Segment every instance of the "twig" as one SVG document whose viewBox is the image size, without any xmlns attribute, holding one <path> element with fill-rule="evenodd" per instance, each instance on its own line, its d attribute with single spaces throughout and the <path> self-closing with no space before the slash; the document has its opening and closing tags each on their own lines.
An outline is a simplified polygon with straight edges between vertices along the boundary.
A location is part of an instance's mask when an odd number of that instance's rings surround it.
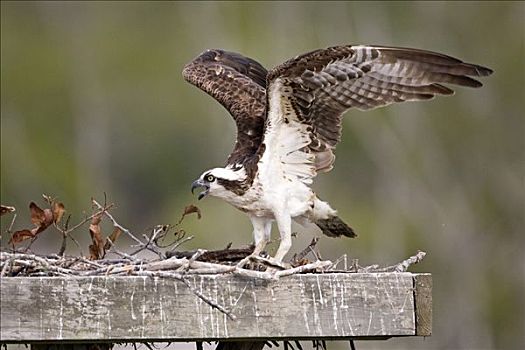
<svg viewBox="0 0 525 350">
<path fill-rule="evenodd" d="M 192 257 L 187 261 L 187 263 L 182 266 L 178 269 L 178 271 L 180 270 L 184 271 L 182 273 L 184 274 L 189 271 L 193 262 L 194 262 L 201 256 L 208 251 L 204 250 L 205 249 L 198 249 L 196 253 L 194 253 Z"/>
<path fill-rule="evenodd" d="M 380 270 L 380 266 L 377 264 L 373 264 L 368 266 L 359 268 L 357 272 L 361 273 L 374 272 L 381 272 Z"/>
<path fill-rule="evenodd" d="M 308 248 L 314 256 L 315 257 L 317 261 L 321 260 L 321 257 L 319 252 L 314 250 L 314 248 L 310 246 L 308 246 Z"/>
<path fill-rule="evenodd" d="M 136 262 L 141 260 L 131 255 L 125 253 L 118 250 L 113 242 L 112 242 L 110 237 L 108 237 L 107 236 L 106 241 L 110 246 L 109 250 L 106 251 L 106 254 L 113 253 L 132 261 Z"/>
<path fill-rule="evenodd" d="M 341 261 L 344 261 L 344 265 L 343 270 L 347 270 L 346 264 L 346 260 L 347 256 L 348 255 L 344 254 L 336 260 L 333 264 L 333 266 L 329 269 L 332 270 L 336 270 L 336 269 L 338 265 Z"/>
<path fill-rule="evenodd" d="M 94 199 L 92 199 L 92 203 L 100 209 L 101 209 L 102 213 L 112 221 L 113 225 L 113 226 L 118 228 L 125 233 L 130 237 L 137 243 L 140 245 L 144 245 L 145 244 L 127 229 L 119 224 L 109 212 L 107 210 L 113 205 L 110 205 L 107 207 L 101 205 Z"/>
<path fill-rule="evenodd" d="M 276 277 L 278 278 L 300 273 L 309 272 L 322 272 L 332 266 L 332 262 L 328 260 L 324 261 L 318 260 L 318 261 L 308 264 L 289 269 L 275 272 Z"/>
<path fill-rule="evenodd" d="M 0 273 L 0 277 L 4 277 L 6 275 L 7 271 L 11 264 L 13 260 L 14 259 L 8 259 L 4 264 L 4 265 Z"/>
<path fill-rule="evenodd" d="M 221 305 L 205 296 L 198 290 L 192 286 L 186 278 L 182 278 L 181 281 L 197 296 L 206 303 L 212 307 L 217 309 L 225 314 L 232 320 L 236 320 L 236 317 L 229 311 Z"/>
<path fill-rule="evenodd" d="M 69 225 L 69 220 L 70 222 L 71 215 L 68 215 L 66 222 L 64 226 L 64 230 L 62 233 L 62 244 L 59 250 L 58 254 L 59 256 L 63 256 L 65 252 L 67 244 L 67 237 L 68 237 L 67 233 L 67 229 Z M 56 222 L 55 221 L 54 226 L 60 231 L 61 231 L 58 226 Z"/>
<path fill-rule="evenodd" d="M 142 236 L 146 239 L 146 243 L 139 243 L 138 245 L 140 248 L 131 253 L 131 255 L 135 255 L 142 251 L 147 250 L 148 250 L 156 254 L 162 259 L 166 258 L 165 254 L 164 254 L 154 242 L 157 235 L 162 229 L 156 228 L 158 229 L 154 229 L 150 237 L 149 237 L 145 235 Z"/>
<path fill-rule="evenodd" d="M 0 252 L 0 270 L 3 275 L 18 268 L 29 268 L 28 273 L 36 273 L 42 270 L 46 271 L 51 275 L 71 275 L 88 276 L 101 275 L 130 274 L 157 272 L 161 275 L 165 273 L 175 273 L 180 276 L 189 275 L 212 274 L 232 274 L 245 277 L 269 280 L 273 280 L 294 274 L 309 272 L 333 272 L 338 273 L 358 272 L 362 273 L 371 272 L 404 272 L 413 264 L 420 262 L 425 257 L 425 252 L 419 252 L 415 255 L 397 264 L 388 267 L 382 268 L 375 264 L 361 268 L 355 259 L 351 267 L 351 271 L 335 270 L 336 265 L 330 261 L 318 261 L 292 268 L 275 271 L 275 266 L 282 268 L 284 266 L 274 264 L 272 260 L 254 256 L 255 261 L 272 267 L 267 271 L 259 271 L 246 269 L 236 265 L 230 265 L 201 261 L 197 259 L 207 253 L 205 250 L 198 250 L 190 259 L 173 257 L 165 260 L 151 261 L 147 263 L 127 254 L 119 252 L 125 259 L 111 259 L 92 261 L 82 258 L 62 257 L 54 255 L 45 257 L 27 253 L 16 253 Z"/>
<path fill-rule="evenodd" d="M 232 320 L 236 320 L 235 316 L 223 306 L 207 297 L 198 290 L 192 286 L 188 280 L 181 274 L 176 272 L 154 271 L 136 271 L 131 274 L 138 276 L 159 277 L 176 279 L 184 283 L 191 291 L 194 294 L 206 303 L 212 307 L 217 309 L 225 314 Z"/>
<path fill-rule="evenodd" d="M 418 251 L 417 254 L 405 260 L 396 266 L 395 271 L 398 272 L 406 272 L 410 265 L 415 264 L 416 264 L 422 261 L 426 255 L 426 252 L 422 251 Z"/>
<path fill-rule="evenodd" d="M 164 240 L 167 235 L 172 228 L 173 228 L 171 224 L 167 224 L 165 225 L 156 225 L 155 228 L 160 229 L 161 234 L 157 235 L 157 236 L 153 242 L 154 242 L 157 247 L 162 248 L 168 248 L 172 245 L 176 243 L 177 241 L 171 243 L 166 245 L 161 245 L 158 240 Z M 176 236 L 180 233 L 182 238 L 185 235 L 185 231 L 176 231 L 174 235 Z"/>
<path fill-rule="evenodd" d="M 193 239 L 195 237 L 193 236 L 188 236 L 190 237 L 185 237 L 175 242 L 174 243 L 172 246 L 170 244 L 171 250 L 172 251 L 173 251 L 179 247 L 181 245 Z"/>
<path fill-rule="evenodd" d="M 323 260 L 323 259 L 319 250 L 320 249 L 315 249 L 315 250 L 314 252 L 314 248 L 310 248 L 312 252 L 318 261 L 319 260 Z"/>
<path fill-rule="evenodd" d="M 12 233 L 12 229 L 17 216 L 17 213 L 15 212 L 11 221 L 10 224 L 5 232 L 6 235 L 10 235 Z M 2 237 L 2 235 L 0 231 L 0 241 Z"/>
<path fill-rule="evenodd" d="M 422 251 L 418 251 L 416 254 L 410 257 L 395 265 L 380 269 L 379 268 L 378 270 L 373 272 L 406 272 L 411 265 L 416 264 L 422 261 L 426 255 L 426 252 Z"/>
<path fill-rule="evenodd" d="M 79 262 L 86 264 L 91 265 L 95 267 L 100 268 L 104 266 L 94 261 L 86 259 L 82 257 L 80 259 L 79 257 Z"/>
<path fill-rule="evenodd" d="M 14 225 L 14 223 L 17 217 L 17 213 L 14 213 L 13 217 L 9 226 L 6 232 L 7 233 L 12 233 L 12 229 Z"/>
<path fill-rule="evenodd" d="M 319 240 L 319 237 L 314 237 L 310 243 L 305 249 L 294 256 L 292 260 L 295 262 L 299 262 L 306 257 L 306 256 L 311 250 L 311 248 L 315 247 L 315 246 Z"/>
<path fill-rule="evenodd" d="M 286 268 L 285 264 L 276 261 L 272 259 L 266 258 L 260 256 L 250 255 L 249 258 L 254 261 L 273 268 L 278 268 L 282 270 L 286 269 Z"/>
<path fill-rule="evenodd" d="M 58 231 L 62 233 L 63 237 L 62 245 L 58 255 L 62 255 L 65 251 L 66 245 L 66 239 L 69 238 L 74 242 L 79 249 L 81 255 L 83 255 L 82 248 L 78 241 L 71 235 L 71 233 L 82 226 L 91 221 L 94 217 L 99 215 L 106 210 L 107 210 L 112 206 L 108 206 L 110 207 L 104 208 L 85 218 L 75 225 L 69 229 L 69 224 L 71 216 L 69 215 L 66 221 L 64 228 L 61 227 L 55 223 L 53 225 Z"/>
<path fill-rule="evenodd" d="M 358 272 L 359 268 L 358 261 L 358 259 L 352 259 L 352 264 L 349 271 L 354 272 Z"/>
<path fill-rule="evenodd" d="M 68 234 L 73 231 L 74 231 L 92 220 L 94 217 L 99 215 L 102 213 L 106 212 L 114 205 L 110 205 L 107 207 L 100 207 L 98 211 L 87 217 L 86 217 L 81 221 L 72 227 L 67 230 L 67 232 Z"/>
</svg>

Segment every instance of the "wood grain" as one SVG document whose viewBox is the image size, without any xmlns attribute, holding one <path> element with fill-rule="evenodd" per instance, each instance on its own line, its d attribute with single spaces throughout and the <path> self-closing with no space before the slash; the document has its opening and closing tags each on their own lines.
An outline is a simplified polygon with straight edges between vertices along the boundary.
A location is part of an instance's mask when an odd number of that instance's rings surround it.
<svg viewBox="0 0 525 350">
<path fill-rule="evenodd" d="M 1 326 L 0 337 L 3 342 L 116 341 L 177 341 L 263 339 L 307 339 L 312 338 L 343 339 L 352 337 L 371 338 L 430 334 L 431 323 L 425 326 L 426 315 L 416 323 L 416 311 L 431 308 L 431 303 L 421 307 L 415 303 L 431 297 L 427 274 L 424 294 L 413 292 L 420 275 L 410 273 L 340 273 L 336 274 L 312 274 L 294 275 L 270 282 L 227 275 L 188 276 L 190 284 L 208 298 L 222 305 L 237 318 L 232 320 L 218 310 L 211 307 L 193 294 L 188 287 L 178 280 L 142 277 L 93 277 L 85 278 L 59 277 L 27 278 L 1 278 Z"/>
<path fill-rule="evenodd" d="M 419 274 L 414 276 L 415 292 L 416 318 L 416 335 L 421 336 L 430 336 L 432 332 L 432 278 L 431 274 Z"/>
</svg>

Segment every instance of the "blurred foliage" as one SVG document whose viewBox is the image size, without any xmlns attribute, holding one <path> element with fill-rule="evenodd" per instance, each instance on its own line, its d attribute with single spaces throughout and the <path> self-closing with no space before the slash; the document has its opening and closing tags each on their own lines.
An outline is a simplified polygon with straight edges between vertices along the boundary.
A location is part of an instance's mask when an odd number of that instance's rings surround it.
<svg viewBox="0 0 525 350">
<path fill-rule="evenodd" d="M 117 206 L 114 212 L 119 221 L 138 233 L 160 223 L 175 223 L 185 205 L 196 201 L 189 192 L 190 184 L 203 170 L 223 164 L 233 144 L 235 128 L 226 111 L 209 97 L 181 79 L 182 66 L 205 49 L 215 47 L 244 53 L 270 68 L 295 55 L 321 47 L 345 43 L 381 44 L 421 48 L 441 52 L 496 70 L 480 90 L 458 89 L 456 95 L 422 103 L 403 104 L 368 112 L 349 111 L 335 169 L 319 178 L 314 188 L 361 234 L 357 240 L 321 239 L 320 248 L 325 258 L 335 258 L 345 253 L 366 263 L 389 263 L 403 259 L 419 248 L 430 253 L 416 270 L 434 273 L 434 335 L 428 339 L 409 339 L 359 344 L 359 348 L 508 349 L 523 346 L 524 206 L 524 61 L 525 5 L 519 2 L 66 2 L 1 2 L 1 202 L 18 208 L 17 227 L 28 226 L 27 204 L 45 193 L 58 197 L 76 220 L 82 218 L 83 210 L 89 211 L 90 197 L 103 198 L 104 191 Z M 213 198 L 200 203 L 204 218 L 187 222 L 187 230 L 196 237 L 187 247 L 221 248 L 231 241 L 238 245 L 251 241 L 251 227 L 244 214 Z M 46 231 L 39 240 L 41 250 L 57 251 L 61 237 Z M 293 247 L 298 251 L 319 231 L 295 227 L 302 233 Z M 10 221 L 9 215 L 1 217 L 3 230 Z M 89 241 L 88 230 L 80 240 Z"/>
</svg>

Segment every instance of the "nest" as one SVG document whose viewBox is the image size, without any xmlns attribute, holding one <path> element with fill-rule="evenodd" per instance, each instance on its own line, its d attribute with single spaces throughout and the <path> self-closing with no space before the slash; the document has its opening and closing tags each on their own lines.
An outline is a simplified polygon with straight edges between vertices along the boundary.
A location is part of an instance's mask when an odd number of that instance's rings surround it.
<svg viewBox="0 0 525 350">
<path fill-rule="evenodd" d="M 186 216 L 194 213 L 200 218 L 201 214 L 199 209 L 192 205 L 186 207 L 179 221 L 174 225 L 158 225 L 140 238 L 118 222 L 109 211 L 114 205 L 100 204 L 92 198 L 92 207 L 93 213 L 74 225 L 70 225 L 70 216 L 63 220 L 65 209 L 63 204 L 48 196 L 44 196 L 49 208 L 41 209 L 32 201 L 30 205 L 31 219 L 36 227 L 11 232 L 16 218 L 15 214 L 6 233 L 10 235 L 10 249 L 2 248 L 0 252 L 0 277 L 65 277 L 118 276 L 141 276 L 176 279 L 182 282 L 197 296 L 213 307 L 234 318 L 224 307 L 209 299 L 193 288 L 187 278 L 196 275 L 216 275 L 229 274 L 270 281 L 294 274 L 315 273 L 356 273 L 405 272 L 411 265 L 421 261 L 426 253 L 421 251 L 397 264 L 385 267 L 377 265 L 359 266 L 357 258 L 349 262 L 346 254 L 333 262 L 329 260 L 323 260 L 316 246 L 319 238 L 314 238 L 307 247 L 293 257 L 289 263 L 277 262 L 268 257 L 253 255 L 254 245 L 231 249 L 231 243 L 224 249 L 211 251 L 200 249 L 193 251 L 181 251 L 179 246 L 192 239 L 180 226 Z M 54 227 L 63 237 L 61 246 L 57 254 L 41 255 L 30 252 L 31 245 L 47 227 Z M 80 245 L 73 234 L 89 224 L 90 243 L 88 256 L 83 254 Z M 122 235 L 127 235 L 134 243 L 129 254 L 116 248 L 115 242 Z M 73 241 L 81 251 L 80 256 L 69 256 L 65 254 L 68 241 Z M 103 218 L 113 226 L 111 234 L 104 235 L 101 228 Z M 15 208 L 2 205 L 2 215 L 15 212 Z M 23 242 L 30 242 L 22 248 L 15 246 Z"/>
</svg>

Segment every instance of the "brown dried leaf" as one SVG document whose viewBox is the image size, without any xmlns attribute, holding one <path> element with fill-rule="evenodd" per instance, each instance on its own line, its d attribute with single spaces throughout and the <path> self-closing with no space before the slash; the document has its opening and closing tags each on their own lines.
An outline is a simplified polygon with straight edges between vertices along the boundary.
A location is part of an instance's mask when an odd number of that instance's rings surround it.
<svg viewBox="0 0 525 350">
<path fill-rule="evenodd" d="M 34 225 L 37 226 L 36 234 L 37 234 L 43 231 L 53 223 L 53 214 L 51 209 L 45 209 L 43 210 L 39 207 L 33 202 L 30 203 L 31 220 Z"/>
<path fill-rule="evenodd" d="M 113 231 L 109 237 L 108 237 L 110 241 L 114 244 L 122 232 L 122 231 L 119 227 L 115 226 Z M 104 250 L 106 250 L 110 249 L 111 246 L 108 240 L 107 238 L 104 246 Z"/>
<path fill-rule="evenodd" d="M 98 256 L 100 255 L 99 250 L 95 244 L 91 244 L 90 246 L 89 244 L 90 259 L 93 260 L 97 260 L 101 257 Z"/>
<path fill-rule="evenodd" d="M 44 200 L 48 203 L 51 208 L 54 223 L 59 223 L 61 220 L 65 212 L 65 208 L 63 203 L 59 202 L 57 202 L 55 198 L 52 197 L 45 194 L 41 195 L 43 196 Z"/>
<path fill-rule="evenodd" d="M 37 234 L 43 231 L 53 223 L 53 214 L 51 210 L 52 209 L 44 209 L 44 221 L 37 227 L 36 234 Z"/>
<path fill-rule="evenodd" d="M 89 230 L 93 244 L 89 247 L 92 260 L 96 260 L 100 259 L 103 255 L 104 249 L 104 243 L 102 237 L 101 229 L 99 224 L 100 224 L 102 216 L 102 212 L 100 214 L 93 217 L 90 225 Z"/>
<path fill-rule="evenodd" d="M 197 213 L 198 219 L 201 219 L 201 213 L 200 209 L 196 206 L 192 204 L 189 205 L 185 207 L 183 215 L 185 216 L 193 213 Z"/>
<path fill-rule="evenodd" d="M 63 203 L 59 202 L 52 202 L 51 207 L 52 205 L 52 210 L 54 223 L 58 224 L 61 220 L 65 212 L 65 208 Z"/>
<path fill-rule="evenodd" d="M 202 217 L 200 209 L 196 206 L 192 204 L 191 204 L 187 206 L 186 206 L 180 220 L 179 220 L 178 224 L 182 223 L 182 222 L 186 216 L 193 213 L 197 213 L 197 216 L 199 220 Z"/>
<path fill-rule="evenodd" d="M 37 234 L 32 231 L 25 229 L 26 230 L 22 230 L 14 232 L 11 238 L 8 243 L 11 244 L 16 244 L 21 242 L 25 240 L 33 238 L 33 237 Z"/>
<path fill-rule="evenodd" d="M 31 202 L 29 206 L 31 215 L 31 220 L 34 225 L 39 226 L 43 223 L 45 222 L 45 213 L 38 205 L 33 202 Z"/>
<path fill-rule="evenodd" d="M 14 233 L 9 242 L 15 244 L 34 237 L 43 231 L 53 223 L 53 212 L 49 209 L 45 209 L 43 210 L 37 205 L 32 201 L 29 206 L 31 215 L 31 221 L 36 227 L 30 230 L 28 229 L 21 230 Z"/>
<path fill-rule="evenodd" d="M 14 212 L 16 209 L 14 207 L 10 206 L 0 205 L 0 216 L 2 216 L 8 213 Z"/>
</svg>

